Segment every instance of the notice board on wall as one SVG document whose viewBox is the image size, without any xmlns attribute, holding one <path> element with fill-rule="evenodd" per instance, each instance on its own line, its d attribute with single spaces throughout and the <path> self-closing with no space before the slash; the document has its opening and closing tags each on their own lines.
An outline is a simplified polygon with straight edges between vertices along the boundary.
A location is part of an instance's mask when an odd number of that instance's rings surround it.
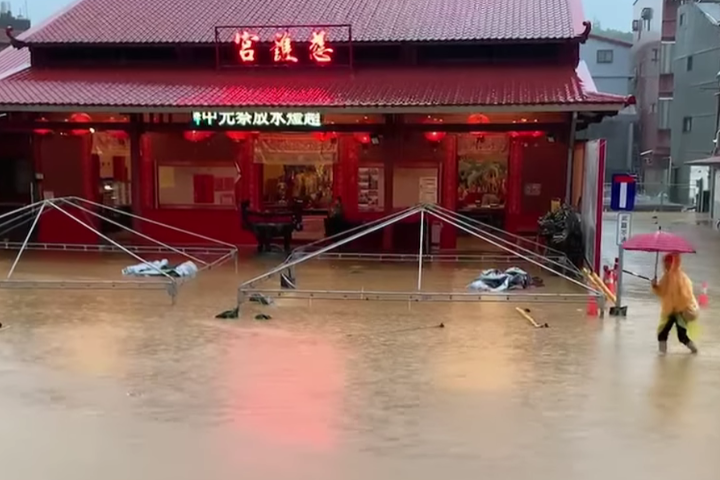
<svg viewBox="0 0 720 480">
<path fill-rule="evenodd" d="M 430 177 L 421 177 L 419 180 L 419 202 L 426 204 L 436 204 L 438 195 L 438 180 L 437 176 L 432 176 Z"/>
<path fill-rule="evenodd" d="M 358 207 L 360 212 L 373 211 L 381 211 L 385 208 L 384 197 L 384 167 L 360 167 L 358 170 Z"/>
<path fill-rule="evenodd" d="M 428 187 L 433 184 L 432 179 L 436 188 L 438 183 L 438 168 L 412 168 L 400 167 L 394 169 L 393 176 L 393 208 L 406 208 L 428 200 L 429 196 Z M 435 192 L 435 197 L 437 200 L 437 192 Z"/>
</svg>

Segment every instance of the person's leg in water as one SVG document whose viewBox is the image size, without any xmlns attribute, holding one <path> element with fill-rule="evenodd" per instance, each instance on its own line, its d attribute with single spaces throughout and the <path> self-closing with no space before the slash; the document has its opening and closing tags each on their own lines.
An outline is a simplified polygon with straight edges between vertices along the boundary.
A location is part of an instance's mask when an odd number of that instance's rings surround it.
<svg viewBox="0 0 720 480">
<path fill-rule="evenodd" d="M 689 338 L 686 327 L 681 326 L 680 322 L 676 323 L 677 334 L 679 342 L 686 346 L 693 354 L 697 354 L 698 350 L 696 346 L 693 341 Z"/>
<path fill-rule="evenodd" d="M 659 351 L 660 353 L 665 354 L 667 351 L 667 342 L 671 331 L 673 326 L 677 323 L 677 319 L 675 315 L 671 313 L 668 317 L 665 323 L 658 333 Z"/>
</svg>

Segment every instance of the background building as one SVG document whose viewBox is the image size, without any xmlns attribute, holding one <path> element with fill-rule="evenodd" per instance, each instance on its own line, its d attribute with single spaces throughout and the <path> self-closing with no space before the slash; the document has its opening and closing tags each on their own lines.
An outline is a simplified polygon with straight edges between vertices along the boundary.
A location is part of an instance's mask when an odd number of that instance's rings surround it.
<svg viewBox="0 0 720 480">
<path fill-rule="evenodd" d="M 16 34 L 19 34 L 29 29 L 31 25 L 30 20 L 19 15 L 13 15 L 10 2 L 0 2 L 0 24 L 4 27 L 11 27 Z M 0 49 L 7 47 L 10 43 L 6 35 L 2 34 L 0 37 Z"/>
<path fill-rule="evenodd" d="M 672 132 L 672 147 L 671 151 L 676 171 L 675 178 L 678 183 L 682 182 L 689 185 L 689 195 L 693 196 L 696 190 L 708 190 L 707 167 L 689 167 L 686 162 L 711 156 L 715 153 L 713 140 L 716 136 L 718 77 L 718 70 L 720 66 L 720 2 L 692 2 L 680 6 L 678 13 L 675 53 L 673 62 L 675 101 L 673 105 L 671 126 Z"/>
<path fill-rule="evenodd" d="M 671 111 L 674 97 L 672 64 L 676 25 L 677 11 L 680 0 L 635 0 L 633 7 L 633 19 L 634 44 L 632 48 L 634 80 L 634 92 L 636 97 L 639 117 L 639 138 L 640 160 L 638 170 L 646 186 L 656 185 L 658 191 L 652 194 L 662 194 L 666 189 L 666 183 L 682 183 L 683 179 L 676 176 L 672 171 L 675 164 L 671 158 Z M 690 180 L 686 176 L 685 183 Z"/>
<path fill-rule="evenodd" d="M 632 66 L 632 58 L 631 51 L 633 43 L 600 35 L 591 34 L 585 44 L 581 45 L 580 55 L 594 82 L 597 90 L 626 96 L 631 94 Z M 605 118 L 601 123 L 590 125 L 585 133 L 588 139 L 605 139 L 607 143 L 605 173 L 607 183 L 614 173 L 624 173 L 635 170 L 632 160 L 637 154 L 635 138 L 635 131 L 637 127 L 637 116 L 635 107 L 629 107 L 616 116 Z"/>
<path fill-rule="evenodd" d="M 586 43 L 582 45 L 580 50 L 581 60 L 585 62 L 599 91 L 624 95 L 629 93 L 632 77 L 632 58 L 631 51 L 633 43 L 591 33 Z"/>
</svg>

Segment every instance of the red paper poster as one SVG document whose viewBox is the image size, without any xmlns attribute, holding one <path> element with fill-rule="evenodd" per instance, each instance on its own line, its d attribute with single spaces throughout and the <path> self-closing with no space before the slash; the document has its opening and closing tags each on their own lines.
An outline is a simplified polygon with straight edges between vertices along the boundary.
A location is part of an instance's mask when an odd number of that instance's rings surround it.
<svg viewBox="0 0 720 480">
<path fill-rule="evenodd" d="M 214 204 L 215 190 L 215 179 L 213 175 L 201 174 L 193 175 L 194 203 L 199 204 Z"/>
<path fill-rule="evenodd" d="M 112 159 L 113 173 L 113 177 L 115 181 L 120 182 L 128 182 L 128 174 L 126 164 L 126 157 L 122 156 L 113 156 Z"/>
</svg>

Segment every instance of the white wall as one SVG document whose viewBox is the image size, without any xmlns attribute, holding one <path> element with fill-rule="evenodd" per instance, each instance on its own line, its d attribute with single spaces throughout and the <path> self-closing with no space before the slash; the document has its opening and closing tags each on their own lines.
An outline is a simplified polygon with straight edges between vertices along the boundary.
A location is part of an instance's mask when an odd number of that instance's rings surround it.
<svg viewBox="0 0 720 480">
<path fill-rule="evenodd" d="M 627 95 L 630 93 L 630 81 L 632 74 L 632 67 L 631 46 L 619 42 L 609 41 L 596 37 L 590 37 L 586 43 L 580 46 L 580 57 L 586 64 L 599 92 Z M 611 50 L 613 54 L 613 63 L 598 63 L 596 53 L 600 50 Z"/>
</svg>

